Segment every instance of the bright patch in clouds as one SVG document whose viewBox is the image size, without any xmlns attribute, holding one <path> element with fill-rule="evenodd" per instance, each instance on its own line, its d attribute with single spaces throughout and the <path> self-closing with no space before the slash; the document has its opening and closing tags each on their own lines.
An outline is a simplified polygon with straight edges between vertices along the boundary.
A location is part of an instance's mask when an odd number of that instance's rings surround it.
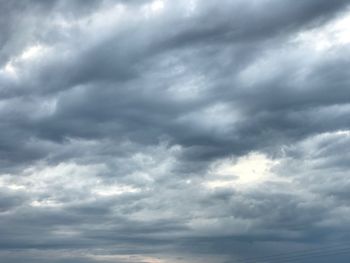
<svg viewBox="0 0 350 263">
<path fill-rule="evenodd" d="M 235 162 L 230 159 L 226 159 L 215 164 L 212 170 L 212 174 L 215 178 L 205 183 L 208 188 L 229 187 L 240 185 L 252 185 L 260 183 L 273 177 L 272 168 L 279 163 L 277 162 L 279 161 L 270 159 L 266 155 L 259 153 L 251 153 L 240 158 Z"/>
<path fill-rule="evenodd" d="M 164 10 L 165 6 L 165 5 L 164 1 L 160 0 L 156 0 L 143 6 L 142 11 L 145 17 L 148 18 L 149 18 L 155 15 L 160 13 Z"/>
<path fill-rule="evenodd" d="M 15 56 L 10 59 L 0 71 L 1 72 L 5 73 L 7 76 L 12 77 L 18 77 L 18 74 L 20 70 L 20 64 L 21 62 L 25 62 L 33 60 L 44 54 L 44 53 L 48 49 L 41 45 L 37 44 L 29 47 L 24 50 L 20 55 Z"/>
<path fill-rule="evenodd" d="M 162 10 L 163 8 L 164 10 L 164 2 L 160 0 L 158 0 L 154 1 L 151 5 L 151 10 L 155 12 L 158 12 Z"/>
<path fill-rule="evenodd" d="M 8 62 L 2 70 L 4 72 L 8 75 L 12 76 L 16 76 L 16 69 L 10 61 L 9 64 Z"/>
<path fill-rule="evenodd" d="M 329 23 L 322 27 L 307 31 L 304 31 L 299 34 L 296 39 L 305 45 L 309 46 L 317 51 L 325 51 L 338 46 L 346 45 L 350 43 L 350 16 L 347 12 L 347 14 L 336 20 Z"/>
<path fill-rule="evenodd" d="M 30 205 L 33 207 L 60 207 L 64 204 L 51 200 L 35 200 L 30 203 Z"/>
<path fill-rule="evenodd" d="M 20 57 L 23 60 L 27 60 L 32 59 L 38 56 L 45 50 L 43 46 L 39 45 L 34 45 L 24 50 Z"/>
<path fill-rule="evenodd" d="M 136 193 L 140 191 L 140 189 L 125 185 L 115 185 L 113 186 L 106 186 L 98 187 L 92 191 L 95 194 L 102 196 L 113 196 L 120 195 L 128 193 Z"/>
</svg>

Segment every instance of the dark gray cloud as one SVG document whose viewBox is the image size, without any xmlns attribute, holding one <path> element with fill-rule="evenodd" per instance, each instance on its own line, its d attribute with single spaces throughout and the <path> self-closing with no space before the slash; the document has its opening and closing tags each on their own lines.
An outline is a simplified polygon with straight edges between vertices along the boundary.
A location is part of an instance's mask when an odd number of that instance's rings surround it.
<svg viewBox="0 0 350 263">
<path fill-rule="evenodd" d="M 349 1 L 339 0 L 278 1 L 274 0 L 250 1 L 177 1 L 167 0 L 145 1 L 0 1 L 0 262 L 126 262 L 296 262 L 346 262 L 350 237 L 347 223 L 349 216 L 349 125 L 350 101 L 348 69 L 349 65 Z"/>
</svg>

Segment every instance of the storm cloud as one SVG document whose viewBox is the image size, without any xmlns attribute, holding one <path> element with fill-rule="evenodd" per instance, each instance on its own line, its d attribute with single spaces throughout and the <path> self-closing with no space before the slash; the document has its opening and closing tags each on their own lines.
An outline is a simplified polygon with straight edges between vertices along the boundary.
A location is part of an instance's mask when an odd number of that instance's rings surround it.
<svg viewBox="0 0 350 263">
<path fill-rule="evenodd" d="M 303 262 L 347 262 L 350 251 L 350 151 L 350 1 L 344 0 L 249 0 L 194 0 L 70 1 L 66 0 L 44 1 L 39 0 L 11 1 L 0 0 L 0 262 L 103 263 L 107 262 L 136 263 L 214 262 L 223 263 Z"/>
</svg>

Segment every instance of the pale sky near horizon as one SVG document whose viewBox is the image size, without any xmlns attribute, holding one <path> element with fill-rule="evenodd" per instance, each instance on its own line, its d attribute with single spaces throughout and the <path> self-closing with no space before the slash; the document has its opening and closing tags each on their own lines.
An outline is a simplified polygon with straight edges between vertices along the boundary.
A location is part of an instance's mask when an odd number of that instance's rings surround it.
<svg viewBox="0 0 350 263">
<path fill-rule="evenodd" d="M 305 263 L 348 262 L 350 245 L 350 0 L 84 0 L 0 0 L 0 263 L 269 263 L 298 262 Z"/>
</svg>

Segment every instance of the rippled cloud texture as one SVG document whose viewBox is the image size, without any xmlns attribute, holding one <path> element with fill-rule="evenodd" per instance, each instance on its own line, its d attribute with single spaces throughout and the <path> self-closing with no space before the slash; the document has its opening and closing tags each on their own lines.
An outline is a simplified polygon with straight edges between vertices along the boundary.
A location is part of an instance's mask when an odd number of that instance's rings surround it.
<svg viewBox="0 0 350 263">
<path fill-rule="evenodd" d="M 296 262 L 348 262 L 350 235 L 350 4 L 347 0 L 132 0 L 126 1 L 62 0 L 50 1 L 32 0 L 18 1 L 0 0 L 0 263 L 55 263 L 236 263 Z"/>
</svg>

